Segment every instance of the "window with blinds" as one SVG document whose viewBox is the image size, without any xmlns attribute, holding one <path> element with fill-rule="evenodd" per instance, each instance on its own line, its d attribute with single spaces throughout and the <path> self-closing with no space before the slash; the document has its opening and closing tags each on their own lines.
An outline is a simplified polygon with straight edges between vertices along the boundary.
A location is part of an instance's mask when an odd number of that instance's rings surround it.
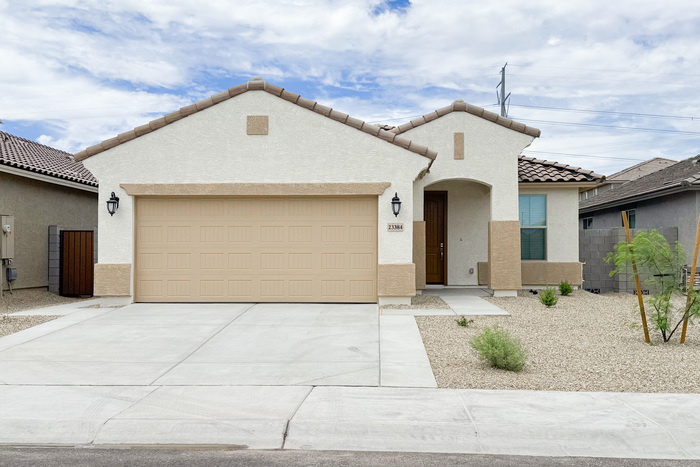
<svg viewBox="0 0 700 467">
<path fill-rule="evenodd" d="M 521 228 L 521 260 L 546 260 L 546 195 L 519 195 L 519 216 Z"/>
</svg>

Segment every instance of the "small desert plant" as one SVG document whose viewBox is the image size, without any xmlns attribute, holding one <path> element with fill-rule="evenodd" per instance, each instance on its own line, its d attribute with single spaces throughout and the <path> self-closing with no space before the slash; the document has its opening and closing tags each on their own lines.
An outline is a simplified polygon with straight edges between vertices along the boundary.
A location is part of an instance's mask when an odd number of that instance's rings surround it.
<svg viewBox="0 0 700 467">
<path fill-rule="evenodd" d="M 548 307 L 554 306 L 558 302 L 558 298 L 556 295 L 555 288 L 548 287 L 542 291 L 538 295 L 541 303 Z"/>
<path fill-rule="evenodd" d="M 475 321 L 472 319 L 468 319 L 464 316 L 460 316 L 462 317 L 458 320 L 456 320 L 456 321 L 458 325 L 463 327 L 467 327 Z"/>
<path fill-rule="evenodd" d="M 562 281 L 559 285 L 559 290 L 561 295 L 563 296 L 567 296 L 573 292 L 573 289 L 569 282 L 565 281 Z"/>
<path fill-rule="evenodd" d="M 493 330 L 490 327 L 486 326 L 481 334 L 473 338 L 470 342 L 471 347 L 478 351 L 482 360 L 486 361 L 493 367 L 510 371 L 521 371 L 526 361 L 526 353 L 522 347 L 521 343 L 518 339 L 514 338 L 505 330 L 501 329 L 496 325 Z"/>
<path fill-rule="evenodd" d="M 614 251 L 605 257 L 605 262 L 612 263 L 617 267 L 609 274 L 628 274 L 634 279 L 635 272 L 631 265 L 635 262 L 638 275 L 642 274 L 648 277 L 644 282 L 657 291 L 645 302 L 649 307 L 650 327 L 659 331 L 664 342 L 668 342 L 685 321 L 692 322 L 700 318 L 700 297 L 694 289 L 690 289 L 683 296 L 683 287 L 682 270 L 687 261 L 682 245 L 676 241 L 673 247 L 656 229 L 649 232 L 639 232 L 630 243 L 624 241 L 617 244 Z"/>
</svg>

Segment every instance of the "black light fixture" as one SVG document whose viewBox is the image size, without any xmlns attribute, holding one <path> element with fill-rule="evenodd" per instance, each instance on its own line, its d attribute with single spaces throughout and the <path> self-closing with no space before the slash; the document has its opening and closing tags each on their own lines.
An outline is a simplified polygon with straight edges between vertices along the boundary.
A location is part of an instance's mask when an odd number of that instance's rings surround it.
<svg viewBox="0 0 700 467">
<path fill-rule="evenodd" d="M 115 196 L 114 192 L 111 193 L 111 197 L 107 202 L 107 209 L 111 216 L 113 216 L 119 206 L 119 198 Z"/>
<path fill-rule="evenodd" d="M 396 192 L 394 197 L 393 197 L 391 202 L 393 214 L 397 217 L 400 211 L 401 206 L 401 202 L 399 198 L 397 193 Z"/>
</svg>

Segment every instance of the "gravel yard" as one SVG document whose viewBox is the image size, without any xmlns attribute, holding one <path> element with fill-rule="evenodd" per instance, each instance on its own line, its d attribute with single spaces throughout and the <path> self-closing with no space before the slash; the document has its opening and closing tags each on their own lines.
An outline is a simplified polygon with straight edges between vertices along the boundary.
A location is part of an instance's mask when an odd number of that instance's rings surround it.
<svg viewBox="0 0 700 467">
<path fill-rule="evenodd" d="M 70 303 L 86 299 L 79 298 L 63 297 L 49 292 L 44 289 L 23 289 L 14 291 L 14 293 L 4 292 L 0 300 L 0 314 L 10 313 Z"/>
<path fill-rule="evenodd" d="M 652 345 L 645 344 L 642 329 L 630 329 L 630 323 L 640 323 L 636 296 L 629 294 L 608 294 L 598 295 L 576 290 L 572 296 L 560 297 L 557 305 L 549 309 L 540 303 L 537 296 L 524 292 L 517 298 L 487 298 L 490 302 L 508 311 L 512 316 L 472 317 L 475 321 L 467 328 L 458 326 L 452 316 L 420 316 L 416 318 L 439 387 L 462 388 L 581 391 L 700 393 L 700 334 L 697 323 L 689 325 L 685 344 L 679 344 L 680 330 L 674 335 L 670 343 L 664 344 L 657 332 L 650 329 Z M 490 368 L 480 361 L 476 352 L 469 346 L 469 340 L 484 328 L 497 324 L 521 340 L 528 354 L 527 362 L 523 371 L 516 373 Z"/>
<path fill-rule="evenodd" d="M 34 326 L 59 318 L 61 316 L 18 316 L 0 315 L 0 337 L 15 333 Z"/>
</svg>

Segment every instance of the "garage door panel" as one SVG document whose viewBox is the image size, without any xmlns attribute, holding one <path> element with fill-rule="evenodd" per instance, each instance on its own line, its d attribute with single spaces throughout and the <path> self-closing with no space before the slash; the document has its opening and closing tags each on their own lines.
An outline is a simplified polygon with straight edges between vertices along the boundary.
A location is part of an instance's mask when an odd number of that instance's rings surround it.
<svg viewBox="0 0 700 467">
<path fill-rule="evenodd" d="M 137 207 L 135 288 L 137 301 L 181 301 L 185 302 L 248 301 L 376 302 L 377 197 L 361 198 L 306 198 L 282 199 L 248 198 L 231 198 L 219 199 L 137 198 Z"/>
</svg>

